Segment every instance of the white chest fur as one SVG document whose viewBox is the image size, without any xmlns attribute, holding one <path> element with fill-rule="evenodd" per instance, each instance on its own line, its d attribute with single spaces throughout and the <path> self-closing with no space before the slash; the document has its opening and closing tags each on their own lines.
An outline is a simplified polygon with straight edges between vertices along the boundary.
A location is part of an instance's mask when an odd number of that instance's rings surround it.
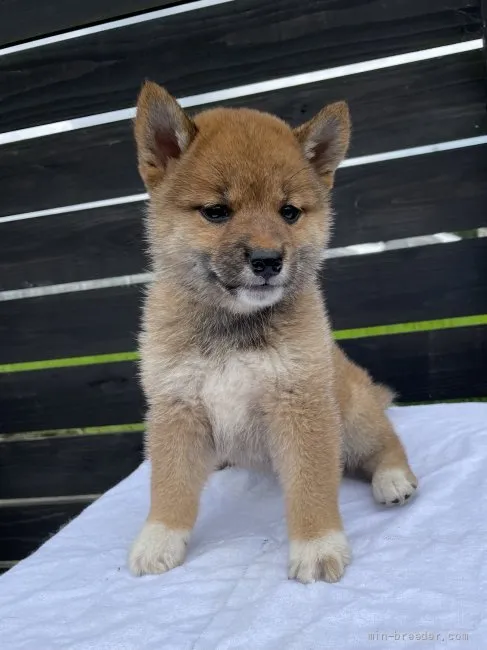
<svg viewBox="0 0 487 650">
<path fill-rule="evenodd" d="M 214 431 L 218 435 L 231 436 L 248 426 L 251 416 L 251 410 L 257 406 L 257 398 L 259 391 L 259 380 L 252 366 L 242 358 L 232 357 L 225 363 L 211 370 L 207 373 L 203 382 L 201 397 L 208 411 Z"/>
<path fill-rule="evenodd" d="M 272 356 L 272 352 L 264 351 L 236 353 L 214 367 L 208 368 L 204 376 L 200 397 L 206 409 L 212 425 L 213 437 L 218 454 L 224 459 L 241 465 L 260 466 L 267 465 L 269 461 L 267 428 L 262 406 L 263 398 L 267 391 L 275 391 L 279 380 L 285 371 L 281 358 Z"/>
<path fill-rule="evenodd" d="M 268 463 L 266 426 L 262 406 L 263 398 L 267 391 L 275 391 L 280 379 L 288 374 L 287 364 L 283 362 L 282 356 L 272 351 L 250 351 L 230 354 L 226 359 L 212 359 L 207 357 L 193 356 L 190 353 L 169 371 L 168 364 L 161 362 L 153 366 L 159 389 L 170 394 L 184 398 L 188 404 L 203 405 L 211 424 L 213 438 L 217 453 L 222 459 L 241 464 L 254 466 Z M 159 375 L 161 367 L 166 369 L 165 374 Z"/>
</svg>

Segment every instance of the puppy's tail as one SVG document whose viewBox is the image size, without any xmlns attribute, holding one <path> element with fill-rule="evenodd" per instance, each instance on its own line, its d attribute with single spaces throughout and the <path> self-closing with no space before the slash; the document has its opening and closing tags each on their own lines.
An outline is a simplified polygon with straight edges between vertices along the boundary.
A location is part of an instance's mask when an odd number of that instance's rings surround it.
<svg viewBox="0 0 487 650">
<path fill-rule="evenodd" d="M 394 401 L 397 396 L 395 392 L 387 386 L 378 383 L 374 383 L 373 388 L 377 401 L 384 410 L 388 408 L 394 404 Z"/>
</svg>

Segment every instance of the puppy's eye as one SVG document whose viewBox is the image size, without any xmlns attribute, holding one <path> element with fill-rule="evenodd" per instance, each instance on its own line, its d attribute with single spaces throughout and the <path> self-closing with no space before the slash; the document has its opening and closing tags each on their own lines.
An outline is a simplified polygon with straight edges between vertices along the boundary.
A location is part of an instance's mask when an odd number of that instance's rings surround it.
<svg viewBox="0 0 487 650">
<path fill-rule="evenodd" d="M 211 222 L 215 223 L 219 223 L 223 222 L 227 220 L 231 217 L 231 211 L 229 207 L 223 204 L 214 204 L 216 205 L 203 206 L 199 208 L 200 212 L 204 218 Z"/>
<path fill-rule="evenodd" d="M 298 208 L 290 204 L 285 204 L 287 205 L 282 206 L 280 210 L 280 214 L 287 223 L 292 224 L 297 222 L 301 215 L 301 210 Z"/>
</svg>

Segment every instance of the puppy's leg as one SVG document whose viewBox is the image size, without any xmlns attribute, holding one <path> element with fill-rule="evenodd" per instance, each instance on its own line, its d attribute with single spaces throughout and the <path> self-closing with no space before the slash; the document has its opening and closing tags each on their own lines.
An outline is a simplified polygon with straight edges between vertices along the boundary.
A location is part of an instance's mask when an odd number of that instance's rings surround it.
<svg viewBox="0 0 487 650">
<path fill-rule="evenodd" d="M 349 547 L 344 533 L 338 506 L 338 492 L 341 475 L 340 458 L 340 424 L 338 410 L 333 397 L 324 395 L 322 378 L 316 377 L 314 381 L 307 380 L 300 386 L 294 385 L 287 391 L 281 387 L 269 413 L 270 445 L 273 462 L 281 481 L 285 496 L 290 544 L 289 577 L 306 583 L 321 579 L 331 582 L 339 581 L 350 559 Z"/>
<path fill-rule="evenodd" d="M 342 413 L 344 462 L 347 469 L 364 473 L 372 482 L 373 495 L 377 502 L 386 505 L 401 505 L 407 502 L 416 491 L 418 482 L 409 465 L 405 451 L 398 437 L 384 411 L 392 400 L 392 393 L 385 387 L 374 384 L 366 372 L 353 364 L 343 356 L 338 365 L 339 370 L 337 382 L 339 387 L 340 403 Z"/>
<path fill-rule="evenodd" d="M 367 411 L 369 417 L 362 421 L 361 428 L 347 427 L 349 440 L 347 446 L 351 443 L 357 450 L 357 442 L 364 436 L 368 436 L 373 443 L 368 453 L 359 460 L 359 468 L 371 479 L 373 495 L 378 503 L 389 506 L 405 504 L 416 492 L 418 483 L 417 479 L 410 468 L 405 451 L 399 439 L 385 413 L 370 402 Z M 374 401 L 375 397 L 371 396 L 370 401 Z"/>
<path fill-rule="evenodd" d="M 129 568 L 134 575 L 163 573 L 183 563 L 190 532 L 196 519 L 201 489 L 215 463 L 211 442 L 210 426 L 204 414 L 176 400 L 152 408 L 148 420 L 147 449 L 151 462 L 151 501 L 150 510 L 146 523 L 133 545 L 129 557 Z"/>
</svg>

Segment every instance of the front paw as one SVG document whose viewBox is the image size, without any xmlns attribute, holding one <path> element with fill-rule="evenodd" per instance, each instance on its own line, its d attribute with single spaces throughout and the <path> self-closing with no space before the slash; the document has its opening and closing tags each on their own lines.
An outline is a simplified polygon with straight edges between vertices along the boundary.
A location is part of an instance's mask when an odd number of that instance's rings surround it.
<svg viewBox="0 0 487 650">
<path fill-rule="evenodd" d="M 181 564 L 184 560 L 189 533 L 189 531 L 169 529 L 161 522 L 146 522 L 143 528 L 136 539 L 131 549 L 128 562 L 130 571 L 137 576 L 148 574 L 161 574 Z"/>
<path fill-rule="evenodd" d="M 340 531 L 331 531 L 321 538 L 305 541 L 291 541 L 290 548 L 289 578 L 298 580 L 303 583 L 309 583 L 318 580 L 324 580 L 328 582 L 335 582 L 341 579 L 351 558 L 351 552 L 345 534 Z"/>
</svg>

